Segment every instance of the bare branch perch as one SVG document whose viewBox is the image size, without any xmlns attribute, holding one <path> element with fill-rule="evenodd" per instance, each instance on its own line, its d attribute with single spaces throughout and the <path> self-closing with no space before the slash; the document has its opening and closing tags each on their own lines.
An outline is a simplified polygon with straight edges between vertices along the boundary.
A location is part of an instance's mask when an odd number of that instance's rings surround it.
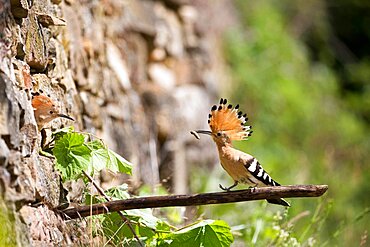
<svg viewBox="0 0 370 247">
<path fill-rule="evenodd" d="M 158 196 L 142 197 L 113 201 L 105 203 L 95 204 L 91 206 L 84 206 L 66 209 L 60 212 L 65 216 L 66 219 L 72 219 L 89 216 L 94 215 L 124 210 L 148 208 L 183 206 L 193 206 L 211 204 L 219 204 L 236 202 L 269 199 L 300 197 L 318 197 L 322 195 L 327 191 L 328 187 L 327 185 L 293 185 L 289 186 L 263 187 L 259 188 L 224 192 L 206 193 L 190 195 L 180 195 Z"/>
</svg>

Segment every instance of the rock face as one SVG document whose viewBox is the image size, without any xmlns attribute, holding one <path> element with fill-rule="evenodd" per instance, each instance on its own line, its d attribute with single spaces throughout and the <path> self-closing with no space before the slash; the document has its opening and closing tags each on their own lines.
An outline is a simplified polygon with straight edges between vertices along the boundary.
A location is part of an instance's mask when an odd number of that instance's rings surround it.
<svg viewBox="0 0 370 247">
<path fill-rule="evenodd" d="M 188 193 L 188 169 L 191 164 L 213 163 L 216 159 L 215 149 L 197 144 L 189 133 L 191 129 L 206 128 L 209 106 L 216 100 L 221 81 L 225 80 L 219 40 L 221 32 L 233 21 L 230 1 L 189 1 L 110 0 L 106 1 L 13 0 L 0 2 L 0 103 L 0 186 L 1 198 L 14 215 L 17 244 L 21 246 L 38 246 L 75 244 L 82 245 L 89 243 L 88 231 L 84 229 L 86 221 L 65 222 L 52 209 L 59 205 L 61 186 L 59 176 L 55 170 L 53 160 L 39 155 L 41 135 L 37 128 L 30 99 L 30 91 L 41 91 L 55 100 L 62 111 L 75 119 L 75 129 L 92 133 L 103 139 L 108 146 L 135 164 L 132 187 L 147 184 L 153 188 L 165 178 L 167 187 L 175 193 Z M 47 127 L 55 130 L 69 123 L 62 119 L 55 119 Z"/>
</svg>

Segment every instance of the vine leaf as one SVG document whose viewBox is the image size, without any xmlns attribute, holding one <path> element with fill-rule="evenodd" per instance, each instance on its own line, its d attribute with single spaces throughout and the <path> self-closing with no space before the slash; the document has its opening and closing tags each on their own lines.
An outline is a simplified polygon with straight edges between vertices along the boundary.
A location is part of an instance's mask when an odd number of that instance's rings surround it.
<svg viewBox="0 0 370 247">
<path fill-rule="evenodd" d="M 108 152 L 110 160 L 112 165 L 110 169 L 114 171 L 115 171 L 116 168 L 119 172 L 124 173 L 131 175 L 132 175 L 132 164 L 121 156 L 113 151 L 109 149 L 108 148 Z"/>
<path fill-rule="evenodd" d="M 74 132 L 72 128 L 66 128 L 54 133 L 55 141 L 55 145 L 53 149 L 53 153 L 56 158 L 56 168 L 60 171 L 63 181 L 70 180 L 74 180 L 78 178 L 82 175 L 82 171 L 92 174 L 103 169 L 108 169 L 115 173 L 118 172 L 125 173 L 131 175 L 132 173 L 132 164 L 118 154 L 107 148 L 100 139 L 86 142 L 86 135 L 80 133 Z"/>
<path fill-rule="evenodd" d="M 102 142 L 98 140 L 94 140 L 87 143 L 86 145 L 90 148 L 92 157 L 91 164 L 94 171 L 99 171 L 105 168 L 110 170 L 115 173 L 118 172 L 125 173 L 131 175 L 132 173 L 132 164 L 121 156 L 109 149 L 104 146 Z"/>
<path fill-rule="evenodd" d="M 91 158 L 91 152 L 89 148 L 84 145 L 84 135 L 76 133 L 66 133 L 57 140 L 53 149 L 53 153 L 57 160 L 56 164 L 56 168 L 60 171 L 63 181 L 70 180 L 74 180 L 81 176 L 83 170 L 87 170 L 89 166 Z"/>
<path fill-rule="evenodd" d="M 166 235 L 159 244 L 159 246 L 169 246 L 173 247 L 182 246 L 189 247 L 193 246 L 216 247 L 223 247 L 230 246 L 233 241 L 233 237 L 231 233 L 230 228 L 227 223 L 221 220 L 204 220 L 190 225 L 177 231 L 171 233 Z"/>
</svg>

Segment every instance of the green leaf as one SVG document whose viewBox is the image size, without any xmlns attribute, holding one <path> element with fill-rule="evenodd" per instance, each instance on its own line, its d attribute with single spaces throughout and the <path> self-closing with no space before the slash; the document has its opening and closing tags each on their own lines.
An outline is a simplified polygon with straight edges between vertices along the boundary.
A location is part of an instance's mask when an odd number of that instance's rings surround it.
<svg viewBox="0 0 370 247">
<path fill-rule="evenodd" d="M 94 140 L 86 144 L 91 150 L 92 158 L 92 166 L 94 170 L 95 171 L 99 171 L 105 168 L 110 170 L 113 172 L 120 172 L 125 173 L 131 175 L 132 170 L 132 166 L 130 162 L 129 162 L 119 155 L 111 150 L 105 147 L 102 142 L 98 140 Z"/>
<path fill-rule="evenodd" d="M 159 222 L 161 222 L 161 220 L 154 216 L 153 217 L 152 210 L 153 209 L 134 209 L 130 210 L 127 210 L 122 213 L 128 217 L 128 218 L 133 219 L 142 225 L 152 229 L 152 230 L 156 230 L 156 227 Z"/>
<path fill-rule="evenodd" d="M 108 152 L 110 159 L 114 167 L 115 170 L 116 168 L 119 172 L 128 174 L 129 175 L 133 174 L 132 173 L 132 164 L 121 156 L 113 151 L 109 149 Z M 112 168 L 109 169 L 111 169 L 114 171 Z"/>
<path fill-rule="evenodd" d="M 127 193 L 128 187 L 128 185 L 124 183 L 125 184 L 118 185 L 120 186 L 113 187 L 105 191 L 105 192 L 108 196 L 113 197 L 113 200 L 121 200 L 130 198 L 130 196 L 128 192 Z"/>
<path fill-rule="evenodd" d="M 120 186 L 113 187 L 105 191 L 105 194 L 113 200 L 121 200 L 130 198 L 130 196 L 128 192 L 127 193 L 128 187 L 128 185 L 124 183 L 125 184 L 118 185 Z M 101 203 L 106 202 L 106 200 L 103 196 L 99 195 L 91 195 L 90 193 L 86 192 L 85 195 L 85 204 L 88 205 L 94 204 L 97 203 Z"/>
<path fill-rule="evenodd" d="M 87 143 L 86 145 L 90 148 L 91 152 L 92 159 L 91 160 L 91 167 L 89 168 L 93 168 L 94 171 L 99 171 L 105 168 L 107 168 L 110 161 L 108 153 L 108 151 L 104 146 L 101 141 L 97 140 L 95 140 Z"/>
<path fill-rule="evenodd" d="M 158 239 L 157 246 L 169 246 L 173 247 L 180 246 L 187 246 L 191 247 L 195 246 L 210 247 L 223 247 L 230 246 L 233 241 L 233 237 L 231 233 L 230 228 L 225 221 L 218 220 L 204 220 L 181 229 L 175 232 L 168 234 L 166 234 L 164 238 Z"/>
<path fill-rule="evenodd" d="M 151 209 L 135 209 L 129 210 L 121 211 L 123 215 L 127 217 L 135 228 L 135 231 L 139 237 L 143 238 L 142 241 L 148 241 L 152 240 L 155 236 L 157 230 L 162 231 L 170 231 L 170 225 L 166 222 L 154 216 Z M 116 212 L 110 214 L 105 214 L 102 220 L 103 231 L 105 236 L 112 239 L 115 244 L 119 245 L 123 239 L 129 241 L 133 239 L 132 233 L 125 223 Z M 112 200 L 120 200 L 130 198 L 130 196 L 127 192 L 127 184 L 123 184 L 123 185 L 112 188 L 104 192 L 109 196 L 112 197 Z M 86 202 L 89 205 L 92 199 L 92 203 L 98 202 L 103 200 L 103 198 L 99 196 L 95 196 L 91 199 L 91 195 L 88 194 Z"/>
<path fill-rule="evenodd" d="M 158 224 L 163 224 L 163 221 L 152 215 L 152 209 L 131 209 L 133 210 L 128 210 L 122 211 L 123 214 L 129 218 L 134 220 L 142 225 L 152 229 L 152 230 L 156 230 Z M 130 198 L 130 196 L 127 192 L 128 187 L 127 184 L 123 184 L 123 185 L 111 188 L 105 192 L 107 195 L 113 197 L 113 200 L 119 200 L 126 199 Z"/>
<path fill-rule="evenodd" d="M 56 167 L 61 173 L 62 178 L 64 181 L 73 179 L 74 180 L 81 176 L 83 170 L 87 170 L 89 166 L 91 157 L 91 150 L 84 145 L 84 137 L 82 134 L 74 133 L 67 133 L 60 136 L 60 138 L 55 141 L 55 146 L 53 150 L 53 153 L 56 158 Z"/>
<path fill-rule="evenodd" d="M 73 133 L 74 129 L 74 127 L 72 126 L 68 126 L 60 129 L 58 129 L 52 133 L 52 137 L 54 137 L 57 141 L 60 138 L 64 135 L 68 133 Z"/>
<path fill-rule="evenodd" d="M 155 236 L 155 232 L 158 228 L 163 229 L 169 230 L 169 225 L 165 222 L 153 216 L 150 209 L 141 210 L 137 209 L 138 210 L 127 210 L 122 212 L 130 221 L 132 226 L 134 226 L 136 234 L 141 238 L 145 238 L 147 240 L 152 238 Z M 102 223 L 104 235 L 109 238 L 113 238 L 113 242 L 118 245 L 122 239 L 129 239 L 134 237 L 132 233 L 125 222 L 121 218 L 117 213 L 112 213 L 110 214 L 105 214 Z"/>
</svg>

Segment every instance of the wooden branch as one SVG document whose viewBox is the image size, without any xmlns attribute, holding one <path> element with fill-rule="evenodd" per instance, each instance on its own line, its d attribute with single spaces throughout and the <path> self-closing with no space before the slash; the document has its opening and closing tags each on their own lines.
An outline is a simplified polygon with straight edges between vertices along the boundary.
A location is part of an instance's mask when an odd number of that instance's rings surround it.
<svg viewBox="0 0 370 247">
<path fill-rule="evenodd" d="M 327 185 L 292 185 L 288 186 L 264 187 L 251 189 L 223 192 L 206 193 L 190 195 L 178 195 L 160 196 L 140 197 L 123 200 L 119 200 L 103 203 L 66 209 L 61 212 L 65 219 L 73 219 L 90 216 L 95 215 L 124 210 L 148 208 L 183 206 L 193 206 L 211 204 L 219 204 L 236 202 L 257 200 L 282 198 L 303 197 L 318 197 L 322 195 L 327 191 L 328 187 Z"/>
</svg>

